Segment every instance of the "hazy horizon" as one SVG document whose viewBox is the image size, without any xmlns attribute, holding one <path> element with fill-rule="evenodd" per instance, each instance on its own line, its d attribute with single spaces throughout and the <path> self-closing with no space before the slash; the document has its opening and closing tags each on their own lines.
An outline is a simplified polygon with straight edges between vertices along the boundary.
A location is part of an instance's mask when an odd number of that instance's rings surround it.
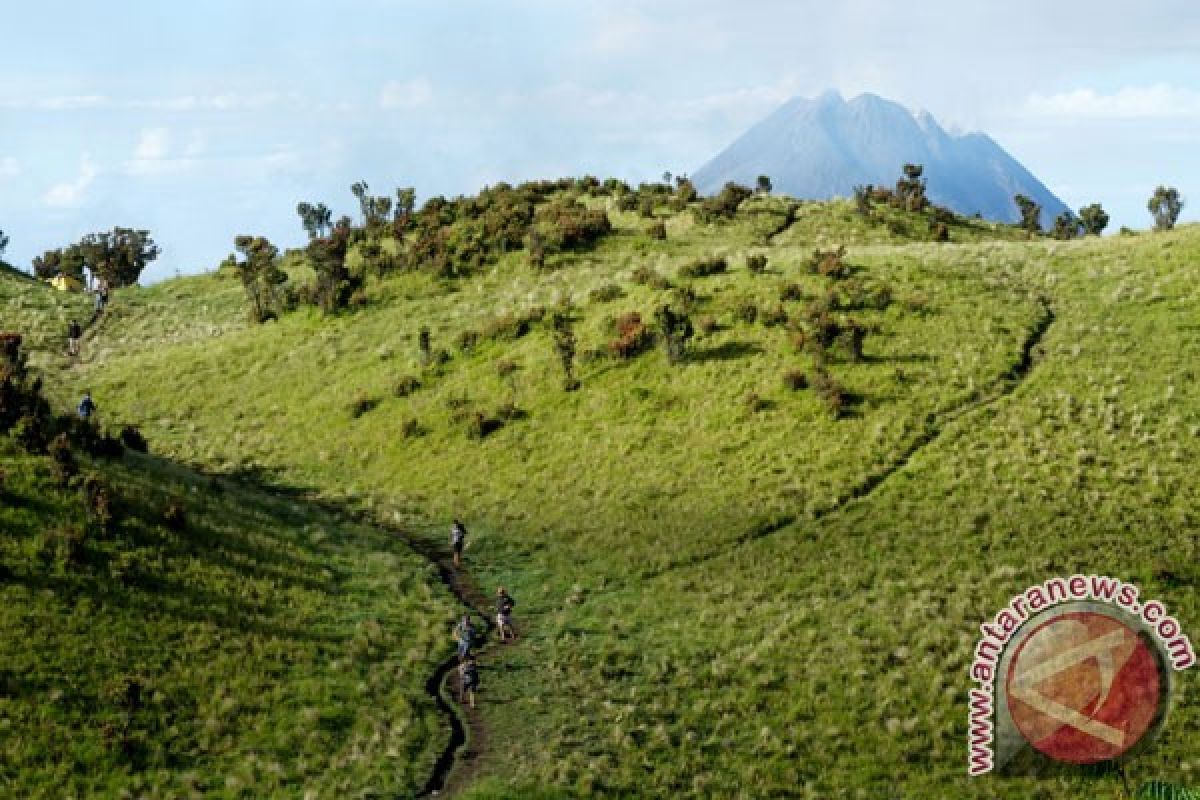
<svg viewBox="0 0 1200 800">
<path fill-rule="evenodd" d="M 12 237 L 5 260 L 26 268 L 33 256 L 114 224 L 149 228 L 165 251 L 146 280 L 212 268 L 231 250 L 234 235 L 255 232 L 288 247 L 304 241 L 294 207 L 300 200 L 323 201 L 340 213 L 354 210 L 349 184 L 364 178 L 380 194 L 411 184 L 421 197 L 473 193 L 487 183 L 589 173 L 638 181 L 694 170 L 787 99 L 835 90 L 850 98 L 866 91 L 933 114 L 946 129 L 985 131 L 1072 208 L 1098 201 L 1113 215 L 1110 229 L 1150 226 L 1144 203 L 1158 183 L 1200 198 L 1200 11 L 1174 0 L 1136 9 L 1102 1 L 1087 15 L 1024 1 L 990 9 L 936 1 L 915 9 L 862 0 L 837 7 L 767 0 L 732 7 L 714 2 L 512 3 L 477 2 L 453 7 L 384 0 L 351 0 L 334 11 L 312 2 L 246 4 L 225 0 L 191 8 L 137 0 L 97 6 L 82 2 L 23 6 L 9 12 L 0 93 L 0 228 Z M 1184 206 L 1183 221 L 1200 219 L 1200 201 Z"/>
</svg>

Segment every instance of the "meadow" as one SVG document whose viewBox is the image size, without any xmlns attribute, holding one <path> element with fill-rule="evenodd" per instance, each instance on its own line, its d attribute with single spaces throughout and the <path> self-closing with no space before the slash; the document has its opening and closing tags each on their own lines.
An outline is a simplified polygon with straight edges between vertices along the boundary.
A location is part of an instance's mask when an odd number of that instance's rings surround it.
<svg viewBox="0 0 1200 800">
<path fill-rule="evenodd" d="M 220 272 L 120 292 L 75 366 L 45 353 L 51 395 L 64 407 L 89 386 L 110 423 L 139 425 L 158 453 L 209 474 L 260 474 L 267 489 L 305 492 L 403 530 L 426 547 L 444 547 L 446 522 L 462 515 L 472 533 L 466 562 L 481 587 L 508 586 L 517 599 L 521 640 L 485 651 L 481 718 L 489 736 L 470 795 L 796 797 L 1121 797 L 1123 780 L 1115 774 L 966 778 L 966 673 L 979 625 L 1026 585 L 1076 571 L 1114 574 L 1165 600 L 1187 627 L 1200 620 L 1195 503 L 1200 414 L 1194 371 L 1200 229 L 1056 242 L 974 220 L 957 220 L 948 243 L 930 242 L 924 218 L 888 209 L 865 221 L 847 203 L 817 204 L 756 196 L 729 222 L 699 224 L 690 213 L 657 209 L 667 239 L 648 236 L 646 219 L 607 206 L 615 231 L 588 251 L 555 256 L 540 270 L 515 251 L 465 279 L 402 271 L 368 283 L 364 308 L 330 317 L 305 307 L 262 325 L 248 324 L 236 277 Z M 787 375 L 819 373 L 811 351 L 796 346 L 794 321 L 832 288 L 867 330 L 861 358 L 832 358 L 827 370 L 847 391 L 841 414 Z M 1200 781 L 1194 676 L 1184 673 L 1163 739 L 1128 769 L 1129 780 Z M 624 359 L 611 353 L 620 317 L 634 311 L 647 320 L 664 302 L 687 310 L 699 327 L 684 362 L 672 366 L 658 348 Z M 415 576 L 396 595 L 422 645 L 395 633 L 384 650 L 415 652 L 412 669 L 438 650 L 434 620 L 448 608 L 415 558 L 389 549 Z M 569 313 L 579 340 L 578 391 L 566 391 L 545 312 Z M 848 276 L 813 274 L 813 250 L 843 245 Z M 306 559 L 341 558 L 347 575 L 372 563 L 350 546 L 334 554 L 306 551 Z M 701 258 L 724 258 L 727 269 L 699 278 L 689 267 Z M 426 364 L 418 343 L 423 326 L 442 356 Z M 284 527 L 274 541 L 299 547 L 307 539 Z M 417 713 L 406 693 L 392 724 Z M 477 413 L 497 425 L 483 437 L 471 424 Z M 765 270 L 748 267 L 753 255 L 767 256 Z"/>
</svg>

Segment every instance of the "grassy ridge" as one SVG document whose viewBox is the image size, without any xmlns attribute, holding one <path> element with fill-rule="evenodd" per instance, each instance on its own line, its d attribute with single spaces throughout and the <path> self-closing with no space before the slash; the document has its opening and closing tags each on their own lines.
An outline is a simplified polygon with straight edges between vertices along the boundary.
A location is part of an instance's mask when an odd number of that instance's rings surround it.
<svg viewBox="0 0 1200 800">
<path fill-rule="evenodd" d="M 178 280 L 151 291 L 178 296 L 162 338 L 149 311 L 120 315 L 63 390 L 89 383 L 116 418 L 141 423 L 173 456 L 217 469 L 269 466 L 288 484 L 310 486 L 442 539 L 441 518 L 463 513 L 475 533 L 468 560 L 483 582 L 513 587 L 525 639 L 488 660 L 484 703 L 491 745 L 484 771 L 502 783 L 532 781 L 580 794 L 828 797 L 851 791 L 930 796 L 1023 798 L 1098 791 L 1091 777 L 966 780 L 966 669 L 978 624 L 1028 584 L 1070 571 L 1107 572 L 1137 583 L 1187 621 L 1199 620 L 1193 512 L 1200 409 L 1190 362 L 1200 231 L 1069 243 L 1005 242 L 1014 232 L 970 222 L 952 229 L 952 246 L 906 243 L 924 223 L 866 226 L 844 205 L 804 204 L 783 232 L 784 201 L 754 199 L 732 224 L 696 226 L 687 214 L 667 217 L 667 242 L 651 240 L 636 215 L 612 213 L 618 232 L 588 254 L 557 257 L 551 272 L 533 272 L 515 253 L 471 280 L 445 284 L 415 273 L 373 285 L 366 310 L 329 320 L 302 311 L 265 326 L 201 334 L 227 317 L 200 309 L 209 290 L 223 297 L 233 282 L 219 277 Z M 813 367 L 781 328 L 746 322 L 742 308 L 799 310 L 780 293 L 790 283 L 812 298 L 829 286 L 805 268 L 813 247 L 849 243 L 857 280 L 889 287 L 897 300 L 887 310 L 852 312 L 877 327 L 861 363 L 835 363 L 830 371 L 860 398 L 847 419 L 833 420 L 812 393 L 785 390 L 782 372 Z M 625 363 L 598 357 L 580 365 L 581 391 L 564 394 L 547 333 L 489 339 L 464 352 L 457 337 L 540 306 L 574 303 L 581 350 L 604 350 L 617 313 L 650 310 L 677 294 L 634 282 L 638 268 L 650 268 L 697 293 L 694 315 L 715 320 L 684 366 L 669 369 L 658 352 Z M 1159 746 L 1136 763 L 1135 778 L 1195 779 L 1190 743 L 1200 730 L 1191 674 L 1182 676 L 1172 723 Z M 493 411 L 507 402 L 525 413 L 482 441 L 467 438 L 461 409 Z M 425 324 L 452 359 L 428 371 L 416 363 L 416 331 Z M 729 273 L 688 282 L 678 276 L 687 261 L 715 253 L 729 259 Z M 1015 385 L 1027 346 L 1045 325 L 1047 302 L 1055 315 L 1034 353 L 1037 365 Z M 742 266 L 750 252 L 769 255 L 769 272 L 754 276 Z M 392 390 L 405 376 L 417 376 L 422 388 L 398 398 Z M 608 301 L 592 292 L 611 284 L 622 296 Z M 360 397 L 372 401 L 364 414 L 350 411 Z M 505 792 L 493 781 L 480 796 Z"/>
<path fill-rule="evenodd" d="M 443 720 L 424 691 L 424 680 L 449 648 L 447 632 L 456 607 L 438 585 L 435 569 L 393 537 L 371 528 L 346 523 L 291 497 L 254 491 L 227 480 L 203 477 L 162 460 L 129 452 L 118 462 L 83 460 L 83 475 L 64 489 L 55 478 L 50 458 L 28 455 L 6 436 L 0 440 L 0 636 L 11 645 L 0 651 L 0 793 L 10 797 L 126 796 L 285 797 L 314 791 L 323 795 L 408 794 L 422 785 L 447 736 Z M 95 475 L 115 493 L 114 524 L 105 527 L 89 515 L 81 482 Z M 59 296 L 32 285 L 17 311 L 58 309 Z M 43 341 L 35 324 L 23 326 L 35 344 Z"/>
</svg>

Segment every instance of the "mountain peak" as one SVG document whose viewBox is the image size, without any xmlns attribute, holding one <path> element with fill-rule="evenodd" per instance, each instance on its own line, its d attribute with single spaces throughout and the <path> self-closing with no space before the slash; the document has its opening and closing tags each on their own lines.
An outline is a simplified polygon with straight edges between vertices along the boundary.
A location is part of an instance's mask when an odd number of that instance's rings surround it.
<svg viewBox="0 0 1200 800">
<path fill-rule="evenodd" d="M 1044 226 L 1067 207 L 986 133 L 949 134 L 928 110 L 914 111 L 879 95 L 863 92 L 847 102 L 837 90 L 829 90 L 814 98 L 795 97 L 754 126 L 691 176 L 702 193 L 717 192 L 728 180 L 751 185 L 759 174 L 770 175 L 776 190 L 803 199 L 827 199 L 852 196 L 854 186 L 866 184 L 888 186 L 897 181 L 904 163 L 923 164 L 931 201 L 967 215 L 978 213 L 992 219 L 1015 223 L 1020 218 L 1012 197 L 1021 192 L 1042 205 Z"/>
</svg>

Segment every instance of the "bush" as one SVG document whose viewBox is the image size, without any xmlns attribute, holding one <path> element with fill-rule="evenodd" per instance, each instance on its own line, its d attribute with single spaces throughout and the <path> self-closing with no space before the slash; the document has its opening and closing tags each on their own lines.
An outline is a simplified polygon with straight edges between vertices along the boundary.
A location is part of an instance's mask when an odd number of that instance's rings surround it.
<svg viewBox="0 0 1200 800">
<path fill-rule="evenodd" d="M 759 308 L 753 301 L 745 301 L 739 305 L 735 311 L 736 318 L 746 324 L 754 324 L 758 317 Z"/>
<path fill-rule="evenodd" d="M 794 283 L 789 283 L 780 288 L 780 298 L 781 302 L 803 301 L 806 297 L 805 291 L 801 285 Z"/>
<path fill-rule="evenodd" d="M 478 410 L 469 414 L 467 418 L 467 435 L 469 439 L 481 439 L 485 438 L 503 427 L 503 421 L 495 417 L 491 417 Z"/>
<path fill-rule="evenodd" d="M 530 333 L 538 322 L 542 321 L 545 316 L 545 309 L 539 305 L 518 314 L 506 313 L 494 318 L 484 325 L 480 333 L 482 337 L 493 340 L 506 340 L 513 341 Z"/>
<path fill-rule="evenodd" d="M 813 373 L 812 384 L 814 390 L 829 410 L 832 416 L 836 419 L 842 416 L 846 408 L 847 398 L 844 390 L 825 369 L 819 368 Z"/>
<path fill-rule="evenodd" d="M 806 389 L 809 384 L 807 375 L 802 371 L 798 369 L 787 370 L 783 375 L 783 384 L 785 388 L 792 391 L 796 391 Z"/>
<path fill-rule="evenodd" d="M 711 257 L 696 259 L 680 268 L 679 275 L 684 278 L 700 278 L 720 274 L 726 272 L 728 267 L 726 259 L 721 256 L 709 256 Z"/>
<path fill-rule="evenodd" d="M 374 409 L 379 403 L 378 398 L 372 397 L 364 393 L 359 393 L 351 403 L 349 408 L 351 417 L 356 419 Z"/>
<path fill-rule="evenodd" d="M 46 450 L 48 434 L 41 416 L 26 414 L 18 418 L 10 431 L 10 435 L 22 449 L 31 454 L 42 454 Z"/>
<path fill-rule="evenodd" d="M 400 378 L 393 388 L 393 392 L 396 397 L 403 398 L 411 395 L 421 388 L 421 383 L 419 379 L 414 376 L 409 375 Z"/>
<path fill-rule="evenodd" d="M 615 325 L 617 337 L 609 343 L 609 350 L 616 357 L 626 360 L 631 359 L 644 352 L 653 346 L 654 340 L 653 334 L 637 312 L 628 312 L 617 319 Z"/>
<path fill-rule="evenodd" d="M 639 266 L 632 274 L 631 279 L 635 284 L 647 286 L 652 289 L 663 290 L 670 288 L 671 285 L 668 279 L 653 269 L 645 266 Z"/>
<path fill-rule="evenodd" d="M 781 305 L 774 308 L 765 310 L 759 314 L 759 320 L 765 327 L 773 327 L 786 325 L 790 319 L 787 312 Z"/>
<path fill-rule="evenodd" d="M 404 420 L 401 426 L 401 434 L 403 438 L 415 438 L 424 434 L 424 430 L 416 418 L 411 417 Z"/>
<path fill-rule="evenodd" d="M 706 335 L 710 335 L 720 330 L 720 325 L 716 317 L 710 314 L 708 314 L 698 318 L 696 325 L 701 334 Z"/>
<path fill-rule="evenodd" d="M 510 359 L 502 359 L 496 362 L 496 367 L 497 375 L 502 378 L 509 376 L 519 369 L 519 364 Z"/>
<path fill-rule="evenodd" d="M 610 302 L 619 299 L 624 296 L 625 292 L 618 284 L 606 284 L 590 291 L 589 298 L 592 302 L 599 303 Z"/>
<path fill-rule="evenodd" d="M 749 392 L 745 398 L 745 402 L 748 409 L 752 412 L 759 412 L 767 410 L 773 407 L 773 403 L 768 399 L 763 397 L 755 392 Z"/>
<path fill-rule="evenodd" d="M 949 230 L 946 223 L 938 221 L 933 225 L 933 238 L 935 242 L 949 242 Z"/>
<path fill-rule="evenodd" d="M 835 296 L 836 306 L 841 309 L 886 310 L 892 303 L 894 298 L 891 289 L 885 285 L 879 284 L 866 284 L 851 278 L 841 285 L 841 291 Z"/>
<path fill-rule="evenodd" d="M 90 521 L 106 532 L 111 532 L 115 527 L 117 520 L 117 510 L 115 498 L 110 488 L 97 475 L 89 475 L 84 479 L 83 488 L 85 503 L 85 510 Z"/>
<path fill-rule="evenodd" d="M 48 530 L 45 534 L 43 540 L 43 552 L 55 560 L 61 568 L 83 564 L 87 549 L 87 531 L 85 527 L 77 524 L 62 524 Z"/>
<path fill-rule="evenodd" d="M 732 219 L 735 215 L 742 202 L 754 193 L 748 188 L 729 181 L 719 194 L 702 201 L 697 207 L 693 208 L 693 214 L 697 222 L 705 224 L 717 221 L 721 219 Z"/>
<path fill-rule="evenodd" d="M 656 310 L 656 320 L 660 334 L 665 345 L 668 363 L 673 365 L 681 363 L 685 357 L 688 344 L 694 335 L 694 328 L 687 314 L 674 312 L 669 306 L 665 305 Z"/>
<path fill-rule="evenodd" d="M 136 452 L 144 454 L 148 452 L 148 443 L 138 428 L 134 426 L 128 425 L 122 428 L 119 435 L 119 439 L 122 445 L 127 449 Z"/>
<path fill-rule="evenodd" d="M 186 510 L 181 501 L 177 499 L 173 499 L 169 501 L 162 514 L 162 524 L 169 530 L 177 533 L 181 533 L 185 531 L 187 527 L 187 517 Z"/>
<path fill-rule="evenodd" d="M 647 234 L 651 239 L 658 240 L 667 240 L 667 233 L 665 225 L 663 221 L 659 220 L 650 225 L 647 230 Z"/>
<path fill-rule="evenodd" d="M 749 272 L 756 274 L 761 274 L 766 272 L 768 263 L 767 255 L 759 254 L 748 255 L 746 261 L 746 267 Z"/>
<path fill-rule="evenodd" d="M 456 338 L 456 345 L 461 352 L 468 353 L 475 349 L 482 337 L 478 331 L 471 329 L 460 332 Z"/>
<path fill-rule="evenodd" d="M 839 279 L 849 276 L 850 272 L 849 268 L 844 262 L 844 257 L 846 253 L 846 248 L 842 246 L 835 250 L 815 250 L 810 261 L 810 271 L 824 276 Z"/>
<path fill-rule="evenodd" d="M 73 477 L 78 473 L 78 466 L 71 448 L 71 442 L 65 433 L 57 436 L 49 446 L 48 451 L 52 461 L 54 478 L 59 487 L 65 488 Z"/>
</svg>

